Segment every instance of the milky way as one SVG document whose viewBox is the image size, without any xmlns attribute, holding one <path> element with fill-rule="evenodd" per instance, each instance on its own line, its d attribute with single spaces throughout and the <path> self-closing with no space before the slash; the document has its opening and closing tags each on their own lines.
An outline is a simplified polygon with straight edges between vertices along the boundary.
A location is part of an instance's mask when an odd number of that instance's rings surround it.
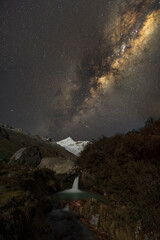
<svg viewBox="0 0 160 240">
<path fill-rule="evenodd" d="M 143 110 L 141 108 L 140 117 L 136 106 L 132 106 L 135 101 L 138 106 L 144 103 L 140 101 L 141 97 L 141 91 L 146 91 L 144 86 L 139 85 L 138 92 L 134 91 L 135 86 L 134 85 L 135 80 L 130 86 L 128 78 L 138 77 L 134 74 L 139 72 L 139 64 L 142 65 L 141 73 L 146 70 L 145 61 L 146 59 L 145 52 L 153 48 L 152 44 L 156 34 L 158 33 L 160 25 L 160 11 L 158 3 L 155 1 L 149 1 L 138 1 L 125 4 L 121 3 L 119 14 L 115 16 L 114 22 L 104 36 L 100 43 L 96 47 L 91 54 L 86 56 L 85 67 L 84 65 L 81 71 L 82 75 L 80 81 L 81 83 L 85 77 L 84 72 L 88 78 L 84 87 L 88 88 L 87 97 L 84 97 L 82 90 L 82 104 L 75 107 L 78 109 L 77 114 L 73 116 L 71 125 L 74 123 L 76 128 L 80 125 L 79 124 L 84 122 L 85 127 L 94 132 L 98 121 L 102 127 L 101 134 L 103 134 L 103 129 L 109 124 L 108 133 L 111 134 L 116 131 L 118 132 L 118 128 L 124 130 L 132 126 L 137 125 L 137 119 L 138 117 L 140 122 L 144 117 L 145 105 Z M 129 93 L 131 88 L 134 100 L 126 107 L 127 102 L 123 103 L 125 96 L 127 101 L 131 102 L 128 98 L 128 93 L 121 92 L 120 85 L 125 84 L 124 86 Z M 150 93 L 149 96 L 145 96 L 145 102 L 149 101 L 148 110 L 146 114 L 152 115 L 157 117 L 159 113 L 150 111 L 150 106 L 152 106 L 152 99 L 149 99 Z M 66 129 L 74 127 L 69 124 L 66 127 Z M 120 107 L 118 101 L 122 101 L 122 105 Z M 151 61 L 152 56 L 151 55 L 147 61 Z M 145 85 L 144 79 L 140 79 Z M 79 92 L 84 86 L 80 86 Z M 146 90 L 153 91 L 150 84 L 151 89 Z M 131 108 L 133 112 L 129 113 Z M 115 98 L 114 103 L 111 101 Z M 115 129 L 112 127 L 116 124 Z"/>
<path fill-rule="evenodd" d="M 88 139 L 97 138 L 103 135 L 109 136 L 119 132 L 125 132 L 132 129 L 141 127 L 149 116 L 160 117 L 160 1 L 156 0 L 147 0 L 125 1 L 117 0 L 113 2 L 104 0 L 84 1 L 53 1 L 47 0 L 45 4 L 40 0 L 36 0 L 35 3 L 23 1 L 19 3 L 13 0 L 13 7 L 8 0 L 1 10 L 1 17 L 2 21 L 0 32 L 3 36 L 0 50 L 2 55 L 0 74 L 2 81 L 2 87 L 0 91 L 1 100 L 0 104 L 3 114 L 0 120 L 14 126 L 26 129 L 36 134 L 48 135 L 57 140 L 70 136 L 76 139 Z"/>
</svg>

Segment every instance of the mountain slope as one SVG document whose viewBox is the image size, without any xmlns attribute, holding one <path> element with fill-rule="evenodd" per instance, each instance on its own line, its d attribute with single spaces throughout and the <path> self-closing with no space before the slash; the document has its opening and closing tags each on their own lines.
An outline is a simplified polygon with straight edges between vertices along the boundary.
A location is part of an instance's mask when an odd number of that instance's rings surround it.
<svg viewBox="0 0 160 240">
<path fill-rule="evenodd" d="M 106 207 L 94 206 L 94 209 L 102 209 L 96 214 L 100 214 L 100 221 L 99 226 L 103 226 L 102 228 L 108 235 L 110 239 L 122 240 L 127 239 L 145 239 L 145 235 L 150 237 L 147 238 L 160 239 L 152 235 L 153 233 L 160 236 L 159 220 L 160 216 L 160 163 L 160 119 L 156 120 L 151 118 L 146 121 L 145 127 L 136 131 L 134 130 L 125 134 L 117 134 L 112 137 L 103 137 L 100 139 L 87 146 L 78 159 L 78 166 L 83 170 L 82 175 L 83 176 L 82 181 L 86 186 L 90 185 L 89 190 L 98 193 L 103 194 L 106 199 Z M 84 214 L 85 217 L 91 213 L 87 209 L 91 209 L 91 205 L 86 205 L 86 211 Z M 135 236 L 138 227 L 140 231 L 138 232 L 139 236 Z"/>
<path fill-rule="evenodd" d="M 11 128 L 6 125 L 0 124 L 0 159 L 4 159 L 9 160 L 12 155 L 18 150 L 21 148 L 33 146 L 38 146 L 42 155 L 42 157 L 60 157 L 68 159 L 76 159 L 76 156 L 66 150 L 66 149 L 55 143 L 50 142 L 48 139 L 43 137 L 31 135 L 23 130 Z"/>
</svg>

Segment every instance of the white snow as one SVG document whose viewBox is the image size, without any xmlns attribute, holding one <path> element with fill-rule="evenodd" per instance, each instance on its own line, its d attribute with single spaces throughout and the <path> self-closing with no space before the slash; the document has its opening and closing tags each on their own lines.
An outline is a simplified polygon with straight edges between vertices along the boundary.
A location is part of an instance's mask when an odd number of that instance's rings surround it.
<svg viewBox="0 0 160 240">
<path fill-rule="evenodd" d="M 67 138 L 56 143 L 63 147 L 67 150 L 75 155 L 79 156 L 77 155 L 79 155 L 82 150 L 83 152 L 84 147 L 90 142 L 88 141 L 75 141 L 70 137 Z"/>
</svg>

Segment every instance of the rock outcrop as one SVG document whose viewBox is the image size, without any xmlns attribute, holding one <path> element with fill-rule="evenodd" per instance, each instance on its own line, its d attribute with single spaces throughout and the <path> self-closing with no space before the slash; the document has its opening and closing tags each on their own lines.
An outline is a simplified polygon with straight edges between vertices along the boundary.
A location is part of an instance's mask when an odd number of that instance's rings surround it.
<svg viewBox="0 0 160 240">
<path fill-rule="evenodd" d="M 100 216 L 99 214 L 96 214 L 92 216 L 90 222 L 91 225 L 97 228 L 98 228 Z"/>
<path fill-rule="evenodd" d="M 41 161 L 42 158 L 41 155 L 39 148 L 36 146 L 31 146 L 33 147 L 23 148 L 19 149 L 18 151 L 14 153 L 14 154 L 11 158 L 9 163 L 11 164 L 15 164 L 32 165 L 38 165 Z"/>
<path fill-rule="evenodd" d="M 93 176 L 85 169 L 82 171 L 81 177 L 82 185 L 83 183 L 84 187 L 90 187 L 94 185 L 94 181 L 95 181 Z"/>
<path fill-rule="evenodd" d="M 45 168 L 49 169 L 53 171 L 57 174 L 69 174 L 76 169 L 76 162 L 74 160 L 62 158 L 43 158 L 40 163 L 39 168 Z"/>
</svg>

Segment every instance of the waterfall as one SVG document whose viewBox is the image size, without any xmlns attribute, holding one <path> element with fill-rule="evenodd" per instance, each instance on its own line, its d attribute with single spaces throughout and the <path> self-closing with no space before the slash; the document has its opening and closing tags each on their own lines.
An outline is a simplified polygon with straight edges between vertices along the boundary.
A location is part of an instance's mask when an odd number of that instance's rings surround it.
<svg viewBox="0 0 160 240">
<path fill-rule="evenodd" d="M 73 184 L 71 189 L 65 190 L 62 192 L 68 193 L 81 192 L 81 189 L 80 191 L 78 187 L 79 183 L 79 176 L 77 176 L 74 180 Z"/>
<path fill-rule="evenodd" d="M 89 199 L 94 198 L 101 201 L 106 202 L 106 199 L 101 197 L 100 195 L 89 192 L 86 192 L 79 189 L 79 173 L 75 178 L 72 185 L 72 188 L 65 190 L 62 191 L 54 194 L 53 199 L 58 200 L 72 200 Z M 68 211 L 69 209 L 69 205 L 67 204 L 63 209 L 63 211 Z"/>
<path fill-rule="evenodd" d="M 78 187 L 79 183 L 79 176 L 77 176 L 74 180 L 72 187 L 72 191 L 79 191 Z"/>
</svg>

